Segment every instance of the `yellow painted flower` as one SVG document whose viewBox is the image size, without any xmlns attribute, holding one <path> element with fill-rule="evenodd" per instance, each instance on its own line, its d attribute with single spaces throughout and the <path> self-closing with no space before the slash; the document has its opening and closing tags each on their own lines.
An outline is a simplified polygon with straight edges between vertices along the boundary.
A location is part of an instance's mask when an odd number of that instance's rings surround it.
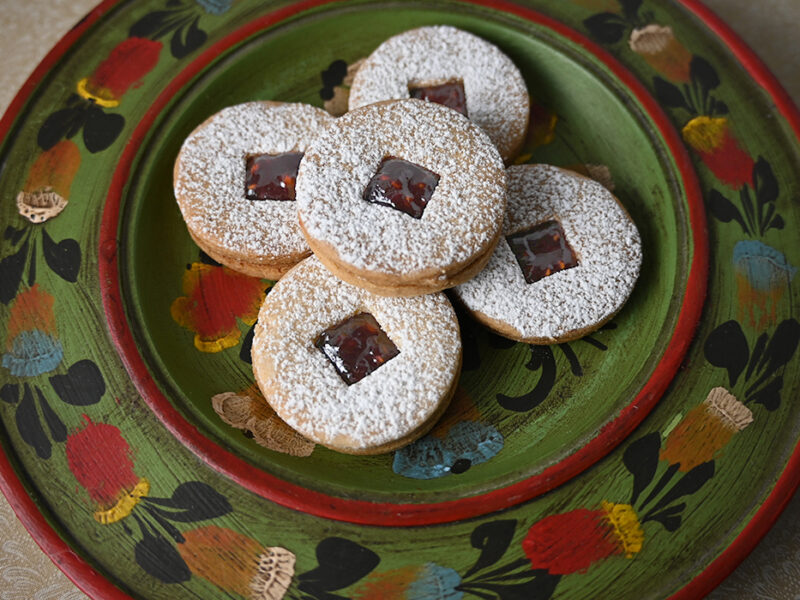
<svg viewBox="0 0 800 600">
<path fill-rule="evenodd" d="M 602 506 L 610 523 L 612 524 L 616 538 L 618 539 L 627 558 L 633 558 L 635 554 L 641 551 L 644 539 L 644 533 L 642 529 L 637 516 L 632 506 L 628 504 L 612 503 L 603 500 Z"/>
</svg>

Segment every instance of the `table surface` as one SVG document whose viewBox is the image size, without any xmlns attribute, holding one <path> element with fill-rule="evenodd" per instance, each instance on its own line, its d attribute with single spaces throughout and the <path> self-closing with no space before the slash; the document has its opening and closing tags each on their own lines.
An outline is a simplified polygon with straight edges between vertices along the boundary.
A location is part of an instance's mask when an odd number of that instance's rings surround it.
<svg viewBox="0 0 800 600">
<path fill-rule="evenodd" d="M 96 4 L 96 0 L 0 0 L 0 54 L 3 58 L 3 68 L 0 72 L 0 115 L 4 111 L 19 88 L 32 70 L 61 36 Z M 775 526 L 742 565 L 709 596 L 709 600 L 747 599 L 770 600 L 797 600 L 800 596 L 800 492 L 793 499 Z M 800 105 L 800 47 L 794 43 L 796 24 L 800 22 L 800 2 L 796 0 L 704 0 L 743 37 L 777 75 L 796 103 Z M 39 549 L 14 515 L 4 497 L 0 494 L 0 600 L 86 600 L 85 596 L 67 579 Z M 27 25 L 34 14 L 38 24 L 33 29 Z"/>
</svg>

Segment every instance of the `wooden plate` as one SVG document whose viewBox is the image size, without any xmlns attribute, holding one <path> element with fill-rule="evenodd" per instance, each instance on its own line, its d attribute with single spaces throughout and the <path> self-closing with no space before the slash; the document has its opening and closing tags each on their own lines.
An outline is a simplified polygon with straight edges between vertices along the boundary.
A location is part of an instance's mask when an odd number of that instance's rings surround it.
<svg viewBox="0 0 800 600">
<path fill-rule="evenodd" d="M 4 236 L 0 249 L 0 320 L 7 324 L 0 406 L 3 492 L 50 555 L 68 556 L 60 565 L 90 596 L 102 597 L 487 598 L 696 597 L 714 586 L 766 530 L 797 484 L 797 416 L 790 400 L 798 389 L 797 347 L 800 336 L 791 284 L 797 262 L 798 114 L 771 77 L 721 25 L 693 3 L 580 0 L 562 3 L 470 1 L 244 3 L 152 1 L 104 4 L 63 40 L 39 67 L 0 123 Z M 646 258 L 634 294 L 610 325 L 582 341 L 534 348 L 500 339 L 460 314 L 466 363 L 454 407 L 432 434 L 393 455 L 345 457 L 291 436 L 264 410 L 248 421 L 230 408 L 252 402 L 248 344 L 257 307 L 272 283 L 238 276 L 205 257 L 189 239 L 171 193 L 172 163 L 182 140 L 199 122 L 226 105 L 253 99 L 299 101 L 331 107 L 345 94 L 347 69 L 393 33 L 435 22 L 451 24 L 476 33 L 501 47 L 522 70 L 533 98 L 532 125 L 520 162 L 545 162 L 580 170 L 613 187 L 641 230 Z M 212 403 L 214 396 L 236 426 L 222 422 Z"/>
</svg>

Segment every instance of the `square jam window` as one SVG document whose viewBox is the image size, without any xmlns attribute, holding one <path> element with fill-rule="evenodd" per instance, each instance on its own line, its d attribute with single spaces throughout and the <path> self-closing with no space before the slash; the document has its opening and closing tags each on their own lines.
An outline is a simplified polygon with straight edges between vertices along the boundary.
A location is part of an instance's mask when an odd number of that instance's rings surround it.
<svg viewBox="0 0 800 600">
<path fill-rule="evenodd" d="M 562 227 L 558 221 L 550 220 L 537 225 L 531 229 L 511 235 L 506 238 L 513 253 L 522 271 L 527 283 L 533 283 L 557 272 L 578 266 L 577 258 L 566 238 Z"/>
<path fill-rule="evenodd" d="M 403 212 L 416 219 L 420 219 L 439 181 L 439 175 L 425 168 L 408 161 L 393 157 L 388 157 L 383 159 L 376 173 L 369 182 L 363 193 L 363 199 L 369 202 L 390 207 Z"/>
<path fill-rule="evenodd" d="M 288 153 L 255 155 L 247 157 L 246 164 L 245 198 L 249 200 L 264 200 L 295 201 L 295 186 L 299 165 L 303 156 L 303 152 L 286 152 Z"/>
<path fill-rule="evenodd" d="M 333 365 L 340 377 L 349 385 L 356 383 L 399 354 L 399 351 L 371 314 L 364 312 L 357 314 L 322 332 L 315 341 L 315 345 L 328 359 Z"/>
<path fill-rule="evenodd" d="M 455 110 L 467 117 L 467 112 L 465 94 L 463 83 L 461 80 L 452 80 L 441 84 L 424 86 L 409 86 L 410 97 L 429 101 L 443 105 Z"/>
</svg>

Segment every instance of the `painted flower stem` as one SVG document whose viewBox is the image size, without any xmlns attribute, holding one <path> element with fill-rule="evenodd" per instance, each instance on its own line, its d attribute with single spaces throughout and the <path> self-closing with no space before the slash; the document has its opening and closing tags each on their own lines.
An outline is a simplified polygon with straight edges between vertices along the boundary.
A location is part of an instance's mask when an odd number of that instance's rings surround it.
<svg viewBox="0 0 800 600">
<path fill-rule="evenodd" d="M 36 278 L 36 243 L 35 238 L 31 244 L 31 251 L 29 257 L 29 263 L 27 285 L 32 288 L 35 284 Z"/>
<path fill-rule="evenodd" d="M 749 190 L 747 186 L 743 186 L 739 191 L 741 204 L 745 212 L 745 217 L 748 223 L 750 223 L 755 230 L 760 233 L 761 231 L 761 225 L 759 221 L 755 216 L 755 212 L 750 195 Z"/>
<path fill-rule="evenodd" d="M 756 341 L 751 354 L 748 341 L 738 321 L 729 321 L 717 327 L 706 340 L 704 351 L 707 360 L 714 366 L 725 368 L 728 372 L 730 386 L 734 387 L 743 371 L 747 368 L 747 372 L 744 404 L 740 403 L 735 412 L 731 412 L 731 427 L 743 429 L 753 420 L 752 413 L 743 406 L 751 403 L 760 404 L 770 411 L 778 410 L 781 403 L 781 392 L 783 385 L 783 371 L 800 344 L 800 323 L 792 318 L 780 322 L 771 336 L 765 331 Z M 750 380 L 757 376 L 755 381 Z"/>
<path fill-rule="evenodd" d="M 15 414 L 15 422 L 18 430 L 23 441 L 33 448 L 39 458 L 44 459 L 49 459 L 52 452 L 52 446 L 43 429 L 37 414 L 31 386 L 25 383 L 23 389 L 22 399 L 17 408 Z"/>
<path fill-rule="evenodd" d="M 186 540 L 179 530 L 145 502 L 143 505 L 145 512 L 177 543 L 182 543 Z M 143 500 L 148 500 L 147 498 L 143 498 Z"/>
<path fill-rule="evenodd" d="M 40 388 L 35 387 L 40 410 L 53 440 L 60 443 L 66 441 L 67 437 L 67 429 L 63 422 L 52 408 Z"/>
<path fill-rule="evenodd" d="M 652 502 L 663 490 L 672 479 L 679 469 L 680 464 L 676 463 L 670 465 L 668 469 L 663 474 L 657 483 L 653 488 L 651 492 L 639 506 L 642 509 Z M 647 516 L 646 514 L 645 519 L 646 521 Z"/>
<path fill-rule="evenodd" d="M 686 82 L 682 85 L 687 104 L 691 111 L 697 114 L 702 114 L 702 110 L 700 107 L 703 101 L 697 102 L 695 94 L 697 89 L 694 81 L 690 87 Z"/>
<path fill-rule="evenodd" d="M 471 586 L 476 587 L 480 587 L 480 582 L 485 582 L 500 579 L 510 579 L 521 578 L 524 576 L 530 577 L 528 569 L 530 562 L 526 559 L 522 558 L 482 574 L 472 573 L 464 578 L 461 584 L 459 584 L 458 589 L 466 589 Z M 510 574 L 510 572 L 524 568 L 524 573 Z"/>
<path fill-rule="evenodd" d="M 774 203 L 770 203 L 766 205 L 766 214 L 761 222 L 760 235 L 763 236 L 768 228 L 771 221 L 776 211 Z M 766 204 L 760 204 L 760 210 L 764 205 Z M 761 212 L 761 210 L 758 211 Z"/>
<path fill-rule="evenodd" d="M 761 375 L 754 383 L 747 388 L 745 392 L 745 405 L 751 402 L 757 394 L 756 393 L 769 378 L 771 377 L 772 373 L 766 372 Z M 773 380 L 773 384 L 776 380 Z"/>
<path fill-rule="evenodd" d="M 8 225 L 2 235 L 17 250 L 0 260 L 0 303 L 7 304 L 14 300 L 21 284 L 26 281 L 29 288 L 33 288 L 37 277 L 37 263 L 40 251 L 46 265 L 54 274 L 71 283 L 76 283 L 81 263 L 81 250 L 76 240 L 68 238 L 55 242 L 43 226 L 26 227 L 18 229 Z"/>
</svg>

